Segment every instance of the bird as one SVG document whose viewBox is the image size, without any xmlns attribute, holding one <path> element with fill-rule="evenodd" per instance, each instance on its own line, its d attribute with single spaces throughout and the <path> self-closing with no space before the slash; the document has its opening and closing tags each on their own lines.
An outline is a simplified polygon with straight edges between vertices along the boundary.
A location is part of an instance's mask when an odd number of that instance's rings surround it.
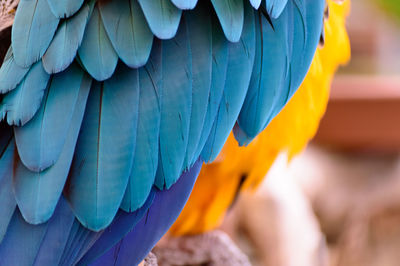
<svg viewBox="0 0 400 266">
<path fill-rule="evenodd" d="M 310 66 L 322 33 L 325 0 L 19 0 L 12 27 L 10 45 L 0 69 L 0 256 L 2 265 L 135 265 L 141 262 L 176 219 L 187 201 L 203 163 L 212 162 L 218 155 L 233 129 L 241 146 L 250 143 L 280 111 L 299 87 Z"/>
<path fill-rule="evenodd" d="M 186 206 L 170 230 L 171 236 L 195 235 L 205 233 L 217 228 L 221 224 L 226 213 L 234 203 L 240 192 L 247 190 L 254 191 L 264 178 L 279 154 L 286 152 L 289 159 L 301 152 L 316 133 L 320 121 L 327 107 L 331 81 L 338 66 L 348 62 L 350 58 L 350 43 L 346 29 L 345 20 L 350 10 L 350 0 L 340 2 L 329 0 L 325 13 L 325 27 L 323 38 L 314 58 L 308 74 L 300 87 L 293 97 L 282 110 L 271 122 L 265 130 L 259 134 L 255 140 L 246 147 L 239 147 L 232 133 L 219 156 L 213 163 L 204 166 L 201 170 L 191 195 Z"/>
</svg>

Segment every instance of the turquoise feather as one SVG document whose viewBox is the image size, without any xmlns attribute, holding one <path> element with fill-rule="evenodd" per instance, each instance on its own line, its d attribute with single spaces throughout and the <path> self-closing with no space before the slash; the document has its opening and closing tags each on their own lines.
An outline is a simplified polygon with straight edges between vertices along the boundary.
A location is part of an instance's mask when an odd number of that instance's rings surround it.
<svg viewBox="0 0 400 266">
<path fill-rule="evenodd" d="M 56 17 L 61 19 L 64 18 L 68 18 L 73 15 L 79 10 L 82 5 L 84 1 L 85 0 L 47 0 L 51 11 Z"/>
<path fill-rule="evenodd" d="M 78 51 L 79 57 L 82 64 L 90 75 L 95 79 L 99 81 L 102 81 L 110 78 L 113 74 L 118 62 L 118 56 L 113 47 L 108 37 L 101 19 L 97 5 L 94 9 L 85 31 L 82 43 Z"/>
<path fill-rule="evenodd" d="M 260 6 L 262 0 L 250 0 L 251 5 L 256 9 L 258 9 Z"/>
<path fill-rule="evenodd" d="M 16 127 L 14 131 L 19 155 L 22 162 L 30 171 L 36 172 L 40 172 L 53 165 L 58 159 L 64 146 L 67 137 L 68 129 L 77 119 L 73 117 L 74 111 L 82 103 L 86 102 L 86 98 L 82 99 L 81 92 L 89 90 L 91 80 L 81 69 L 77 64 L 74 64 L 64 72 L 53 76 L 49 86 L 48 92 L 39 111 L 29 123 L 22 127 Z"/>
<path fill-rule="evenodd" d="M 199 157 L 207 140 L 215 120 L 219 107 L 222 98 L 223 92 L 225 85 L 228 63 L 228 42 L 219 26 L 219 22 L 214 18 L 212 21 L 212 72 L 210 93 L 203 127 L 199 141 L 197 145 L 196 151 L 194 157 L 195 159 Z"/>
<path fill-rule="evenodd" d="M 153 39 L 153 35 L 147 23 L 137 0 L 114 0 L 112 1 L 99 3 L 99 8 L 103 23 L 112 44 L 120 58 L 130 67 L 135 68 L 145 65 L 149 57 L 152 46 Z"/>
<path fill-rule="evenodd" d="M 244 13 L 243 0 L 211 0 L 224 32 L 227 39 L 232 42 L 238 42 L 242 34 L 244 19 Z"/>
<path fill-rule="evenodd" d="M 190 44 L 186 20 L 183 18 L 180 28 L 175 38 L 162 43 L 162 90 L 163 96 L 161 100 L 160 146 L 159 162 L 156 179 L 156 186 L 161 189 L 168 188 L 175 183 L 181 172 L 184 161 L 186 149 L 187 148 L 190 123 L 190 117 L 192 105 L 192 61 L 190 49 Z"/>
<path fill-rule="evenodd" d="M 145 67 L 139 69 L 139 90 L 140 90 L 137 134 L 135 154 L 129 180 L 121 206 L 122 209 L 128 212 L 134 211 L 143 205 L 147 198 L 154 183 L 158 164 L 159 142 L 159 137 L 161 113 L 161 96 L 162 98 L 161 75 L 161 49 L 160 40 L 154 43 L 149 61 Z"/>
<path fill-rule="evenodd" d="M 42 59 L 44 68 L 49 74 L 58 73 L 65 70 L 74 60 L 78 49 L 82 42 L 85 30 L 93 5 L 85 4 L 77 14 L 70 18 L 63 21 L 59 27 L 48 49 Z"/>
<path fill-rule="evenodd" d="M 28 67 L 39 60 L 44 54 L 53 38 L 59 22 L 59 19 L 52 14 L 49 8 L 47 0 L 20 0 L 12 29 L 12 47 L 14 55 L 14 58 L 17 64 L 22 67 Z"/>
<path fill-rule="evenodd" d="M 21 83 L 17 87 L 17 88 L 5 95 L 0 105 L 0 113 L 3 120 L 7 114 L 7 124 L 20 126 L 25 124 L 33 117 L 40 106 L 50 76 L 44 71 L 41 60 L 39 62 L 32 66 L 32 67 Z"/>
<path fill-rule="evenodd" d="M 15 62 L 11 46 L 10 46 L 2 64 L 0 70 L 0 93 L 3 94 L 8 92 L 16 88 L 17 86 L 21 81 L 29 70 L 29 68 L 25 68 L 18 66 Z"/>
<path fill-rule="evenodd" d="M 103 229 L 110 224 L 120 205 L 127 185 L 132 165 L 136 139 L 139 95 L 138 80 L 138 72 L 121 65 L 111 79 L 103 83 L 95 83 L 91 90 L 81 131 L 77 145 L 75 155 L 70 174 L 69 182 L 66 188 L 66 195 L 78 220 L 87 227 L 95 231 Z"/>
<path fill-rule="evenodd" d="M 278 18 L 281 14 L 286 6 L 288 2 L 288 0 L 265 0 L 267 10 L 269 15 L 273 18 Z"/>
<path fill-rule="evenodd" d="M 43 125 L 42 135 L 32 137 L 31 144 L 35 145 L 36 142 L 42 143 L 49 140 L 50 136 L 48 131 L 52 130 L 52 125 L 58 128 L 57 133 L 62 136 L 57 136 L 63 140 L 56 144 L 61 146 L 60 155 L 56 155 L 58 160 L 52 166 L 41 172 L 35 172 L 31 171 L 25 167 L 21 160 L 17 159 L 13 179 L 13 183 L 16 201 L 23 216 L 26 221 L 32 224 L 39 224 L 47 221 L 52 215 L 62 192 L 64 185 L 68 175 L 85 109 L 86 103 L 90 88 L 91 80 L 88 76 L 73 69 L 61 74 L 65 76 L 52 83 L 47 100 L 46 108 L 42 107 L 41 114 L 37 116 L 29 123 L 25 127 L 15 129 L 15 133 L 17 145 L 22 145 L 17 140 L 22 137 L 29 142 L 29 133 L 34 134 L 32 127 Z M 62 119 L 61 113 L 59 116 L 62 120 L 57 122 L 66 124 L 56 126 L 55 115 L 46 113 L 55 109 L 55 105 L 66 105 L 68 102 L 60 103 L 60 98 L 65 99 L 71 98 L 69 102 L 68 110 L 64 110 L 65 114 L 70 119 Z M 67 78 L 71 79 L 71 88 L 66 88 L 62 84 Z M 37 140 L 38 137 L 46 136 L 47 130 L 47 137 L 43 140 Z M 28 148 L 29 144 L 25 143 L 24 149 Z M 47 152 L 51 152 L 52 148 L 48 148 Z M 50 120 L 46 126 L 46 120 Z M 72 91 L 68 93 L 68 89 Z M 65 130 L 65 133 L 60 130 Z"/>
<path fill-rule="evenodd" d="M 189 167 L 198 159 L 195 155 L 197 146 L 199 141 L 207 111 L 207 109 L 210 93 L 212 69 L 212 28 L 211 19 L 208 14 L 207 10 L 204 5 L 200 5 L 195 11 L 189 12 L 185 16 L 188 22 L 188 26 L 192 58 L 193 85 L 192 86 L 192 110 L 190 120 L 189 138 L 188 141 L 184 166 L 184 170 Z"/>
<path fill-rule="evenodd" d="M 247 3 L 245 6 L 245 22 L 244 31 L 239 43 L 229 43 L 229 59 L 225 86 L 221 102 L 219 108 L 218 113 L 209 137 L 201 154 L 205 162 L 213 161 L 220 152 L 234 125 L 244 101 L 249 84 L 253 66 L 255 54 L 256 37 L 255 30 L 255 15 L 253 10 Z"/>
<path fill-rule="evenodd" d="M 12 137 L 12 131 L 10 127 L 6 128 L 2 125 L 1 127 L 2 136 L 0 140 L 0 200 L 1 204 L 0 213 L 0 242 L 2 241 L 7 230 L 9 224 L 14 212 L 16 205 L 16 203 L 12 189 L 12 178 L 13 158 L 15 146 Z"/>
<path fill-rule="evenodd" d="M 152 31 L 158 38 L 163 39 L 169 39 L 174 37 L 178 29 L 178 28 L 182 13 L 182 11 L 172 4 L 170 0 L 138 0 L 141 7 L 145 16 L 149 26 Z"/>
<path fill-rule="evenodd" d="M 196 5 L 198 0 L 171 0 L 173 4 L 179 8 L 179 9 L 186 10 L 195 8 Z"/>
</svg>

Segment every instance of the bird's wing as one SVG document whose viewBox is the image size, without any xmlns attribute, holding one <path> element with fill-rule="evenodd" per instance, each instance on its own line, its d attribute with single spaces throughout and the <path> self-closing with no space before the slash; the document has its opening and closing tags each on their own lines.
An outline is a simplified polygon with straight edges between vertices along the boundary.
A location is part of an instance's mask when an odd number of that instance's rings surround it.
<svg viewBox="0 0 400 266">
<path fill-rule="evenodd" d="M 299 85 L 309 66 L 318 42 L 322 23 L 324 0 L 263 1 L 258 9 L 259 1 L 215 0 L 208 2 L 169 0 L 88 0 L 20 0 L 12 30 L 12 44 L 0 70 L 0 112 L 5 129 L 0 133 L 5 140 L 1 148 L 0 163 L 7 166 L 3 175 L 8 186 L 2 190 L 8 198 L 4 217 L 0 219 L 0 232 L 7 231 L 0 247 L 0 256 L 14 259 L 9 263 L 19 264 L 39 262 L 41 247 L 51 246 L 52 241 L 60 241 L 64 247 L 55 256 L 60 264 L 74 263 L 88 252 L 83 261 L 90 262 L 126 235 L 151 207 L 163 217 L 153 216 L 152 223 L 159 230 L 145 229 L 147 242 L 140 243 L 143 253 L 137 252 L 136 260 L 140 259 L 173 222 L 183 206 L 192 187 L 201 160 L 212 161 L 218 154 L 240 115 L 236 128 L 241 143 L 248 143 L 283 106 Z M 171 191 L 186 170 L 189 181 L 180 187 L 181 193 L 172 200 L 156 204 L 158 193 Z M 75 216 L 76 220 L 65 225 L 70 234 L 51 237 L 51 231 L 68 220 L 57 215 Z M 21 236 L 31 230 L 32 234 L 25 256 L 19 256 L 20 250 L 13 248 L 21 243 Z M 123 218 L 120 208 L 133 215 L 130 221 L 110 233 L 112 226 Z M 271 13 L 271 3 L 283 9 L 278 13 Z M 272 89 L 263 83 L 276 84 Z M 264 81 L 264 75 L 272 78 Z M 92 246 L 97 240 L 100 246 Z M 106 242 L 109 236 L 114 241 Z"/>
<path fill-rule="evenodd" d="M 298 90 L 284 108 L 271 122 L 264 131 L 259 134 L 255 140 L 246 147 L 238 147 L 233 135 L 229 137 L 216 162 L 203 166 L 187 204 L 170 231 L 173 235 L 195 234 L 214 229 L 221 223 L 226 212 L 233 203 L 239 192 L 249 188 L 256 188 L 263 179 L 278 155 L 283 152 L 287 152 L 290 157 L 302 151 L 310 139 L 314 136 L 327 105 L 331 81 L 338 66 L 347 62 L 350 57 L 350 45 L 345 26 L 345 19 L 348 13 L 350 4 L 349 0 L 339 3 L 329 0 L 329 17 L 325 19 L 324 45 L 318 48 L 307 76 Z"/>
</svg>

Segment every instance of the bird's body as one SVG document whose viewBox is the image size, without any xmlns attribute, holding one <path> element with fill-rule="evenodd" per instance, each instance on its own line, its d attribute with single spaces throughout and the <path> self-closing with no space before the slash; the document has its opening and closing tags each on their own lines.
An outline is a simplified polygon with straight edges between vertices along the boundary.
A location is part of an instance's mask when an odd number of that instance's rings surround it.
<svg viewBox="0 0 400 266">
<path fill-rule="evenodd" d="M 251 0 L 216 0 L 206 1 L 188 0 L 114 0 L 110 1 L 56 0 L 20 0 L 12 29 L 11 44 L 0 70 L 0 115 L 2 119 L 0 135 L 0 255 L 3 265 L 133 265 L 139 263 L 171 225 L 182 209 L 190 193 L 202 163 L 215 160 L 233 127 L 240 143 L 249 143 L 283 107 L 300 85 L 310 65 L 321 35 L 324 0 Z"/>
<path fill-rule="evenodd" d="M 337 3 L 332 0 L 329 3 L 329 17 L 325 22 L 325 39 L 324 46 L 318 49 L 306 78 L 297 92 L 284 108 L 272 121 L 264 131 L 250 144 L 246 147 L 239 147 L 233 135 L 230 136 L 216 161 L 203 167 L 200 173 L 188 202 L 177 221 L 171 229 L 171 233 L 176 236 L 188 234 L 198 234 L 214 229 L 221 223 L 226 212 L 241 190 L 254 189 L 263 179 L 278 155 L 283 152 L 287 152 L 290 158 L 302 151 L 308 142 L 315 134 L 328 102 L 330 85 L 334 74 L 338 66 L 347 62 L 350 56 L 350 45 L 345 26 L 345 19 L 348 13 L 350 4 L 348 0 L 343 3 Z"/>
</svg>

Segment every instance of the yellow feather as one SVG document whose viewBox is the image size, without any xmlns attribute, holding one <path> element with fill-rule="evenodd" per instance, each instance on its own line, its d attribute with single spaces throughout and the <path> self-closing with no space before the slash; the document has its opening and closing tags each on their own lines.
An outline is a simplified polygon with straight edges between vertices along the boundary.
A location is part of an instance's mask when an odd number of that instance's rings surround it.
<svg viewBox="0 0 400 266">
<path fill-rule="evenodd" d="M 234 200 L 243 176 L 247 177 L 240 189 L 255 188 L 263 179 L 278 155 L 282 152 L 287 152 L 290 158 L 303 150 L 309 141 L 315 134 L 328 102 L 330 86 L 333 76 L 339 65 L 347 62 L 350 57 L 350 45 L 345 26 L 345 19 L 350 9 L 350 0 L 342 1 L 328 0 L 329 10 L 329 17 L 325 22 L 325 45 L 317 50 L 311 67 L 302 85 L 285 107 L 263 132 L 247 147 L 239 147 L 231 134 L 216 162 L 204 166 L 199 176 L 187 205 L 170 231 L 173 235 L 196 234 L 211 230 L 220 225 L 227 210 Z"/>
</svg>

